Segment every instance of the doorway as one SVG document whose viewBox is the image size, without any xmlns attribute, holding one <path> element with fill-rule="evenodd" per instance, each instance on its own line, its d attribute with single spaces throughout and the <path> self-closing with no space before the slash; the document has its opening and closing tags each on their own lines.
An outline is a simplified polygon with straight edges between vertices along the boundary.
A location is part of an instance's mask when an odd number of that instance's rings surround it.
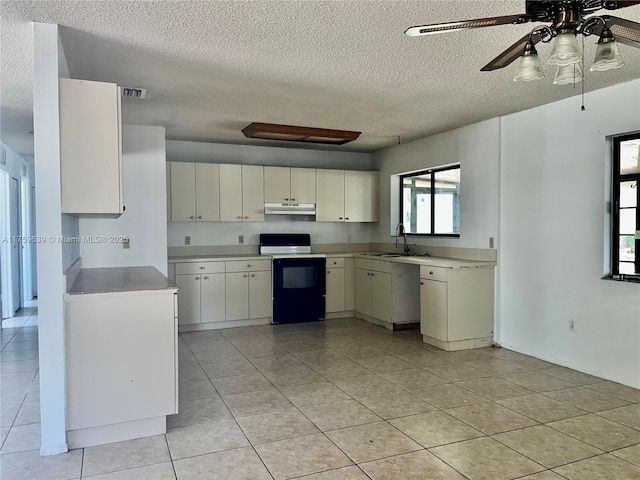
<svg viewBox="0 0 640 480">
<path fill-rule="evenodd" d="M 15 313 L 22 305 L 22 277 L 21 270 L 23 244 L 20 240 L 21 230 L 21 220 L 20 181 L 12 177 L 5 171 L 0 171 L 0 196 L 2 208 L 0 209 L 0 292 L 2 300 L 0 304 L 1 318 L 8 318 L 13 317 Z"/>
</svg>

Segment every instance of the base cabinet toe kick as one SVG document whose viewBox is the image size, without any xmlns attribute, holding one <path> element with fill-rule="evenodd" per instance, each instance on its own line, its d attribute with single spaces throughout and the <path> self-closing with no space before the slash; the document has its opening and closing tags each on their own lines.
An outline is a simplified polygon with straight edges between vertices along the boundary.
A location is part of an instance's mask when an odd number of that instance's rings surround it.
<svg viewBox="0 0 640 480">
<path fill-rule="evenodd" d="M 459 350 L 485 347 L 493 345 L 494 333 L 494 266 L 482 266 L 452 268 L 420 266 L 420 329 L 424 342 L 445 350 Z"/>
</svg>

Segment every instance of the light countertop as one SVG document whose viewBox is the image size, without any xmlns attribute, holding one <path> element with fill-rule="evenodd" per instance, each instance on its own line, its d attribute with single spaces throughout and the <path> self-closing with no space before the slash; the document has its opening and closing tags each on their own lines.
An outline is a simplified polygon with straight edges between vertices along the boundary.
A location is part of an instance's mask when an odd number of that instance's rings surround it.
<svg viewBox="0 0 640 480">
<path fill-rule="evenodd" d="M 164 290 L 177 289 L 177 286 L 155 268 L 150 266 L 143 267 L 90 268 L 80 270 L 73 284 L 67 293 L 71 295 L 106 293 L 113 293 L 156 290 Z"/>
</svg>

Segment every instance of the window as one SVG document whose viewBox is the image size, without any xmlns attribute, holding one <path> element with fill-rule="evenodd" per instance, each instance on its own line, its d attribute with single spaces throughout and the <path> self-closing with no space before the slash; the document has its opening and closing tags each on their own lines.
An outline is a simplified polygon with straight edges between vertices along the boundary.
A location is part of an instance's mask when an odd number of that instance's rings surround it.
<svg viewBox="0 0 640 480">
<path fill-rule="evenodd" d="M 410 235 L 445 236 L 460 237 L 460 165 L 455 165 L 425 170 L 400 176 L 400 222 L 404 224 L 406 233 Z"/>
<path fill-rule="evenodd" d="M 614 278 L 640 280 L 640 207 L 640 134 L 614 138 L 612 202 L 612 274 Z"/>
</svg>

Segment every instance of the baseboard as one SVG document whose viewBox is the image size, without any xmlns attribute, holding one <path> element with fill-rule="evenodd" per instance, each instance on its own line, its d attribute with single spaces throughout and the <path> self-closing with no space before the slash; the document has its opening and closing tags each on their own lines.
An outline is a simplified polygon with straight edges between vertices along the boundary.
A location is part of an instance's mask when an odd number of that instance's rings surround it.
<svg viewBox="0 0 640 480">
<path fill-rule="evenodd" d="M 23 308 L 37 308 L 38 306 L 38 301 L 37 299 L 35 300 L 28 300 L 23 302 Z"/>
<path fill-rule="evenodd" d="M 252 319 L 228 321 L 211 322 L 196 324 L 187 324 L 179 325 L 178 328 L 179 333 L 197 331 L 221 329 L 250 326 L 265 325 L 271 324 L 271 317 L 266 318 Z"/>
<path fill-rule="evenodd" d="M 448 351 L 464 350 L 489 347 L 493 345 L 493 337 L 489 337 L 470 339 L 455 341 L 443 341 L 423 334 L 423 342 L 441 349 Z"/>
<path fill-rule="evenodd" d="M 141 420 L 75 430 L 67 431 L 67 440 L 68 444 L 71 449 L 81 448 L 129 440 L 162 434 L 166 433 L 166 416 L 161 416 Z"/>
</svg>

